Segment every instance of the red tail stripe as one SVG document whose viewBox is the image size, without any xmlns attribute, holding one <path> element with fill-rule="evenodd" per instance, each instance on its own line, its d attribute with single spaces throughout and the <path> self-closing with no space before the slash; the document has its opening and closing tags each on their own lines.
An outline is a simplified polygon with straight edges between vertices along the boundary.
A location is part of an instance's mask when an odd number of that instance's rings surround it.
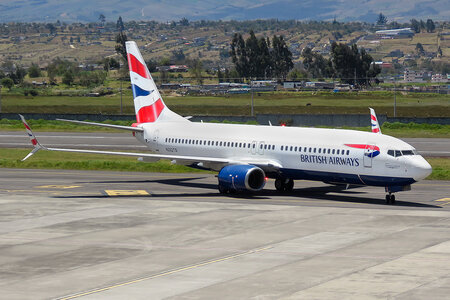
<svg viewBox="0 0 450 300">
<path fill-rule="evenodd" d="M 149 106 L 142 107 L 138 112 L 136 116 L 137 121 L 138 123 L 142 123 L 155 122 L 156 120 L 159 116 L 164 108 L 164 105 L 160 98 L 156 102 Z"/>
<path fill-rule="evenodd" d="M 32 139 L 31 142 L 35 147 L 37 144 L 37 140 L 36 139 Z"/>
<path fill-rule="evenodd" d="M 371 119 L 375 121 L 376 121 L 376 117 L 373 115 L 371 115 Z"/>
<path fill-rule="evenodd" d="M 375 128 L 373 129 L 372 130 L 373 133 L 378 133 L 379 131 L 379 129 L 377 128 Z"/>
<path fill-rule="evenodd" d="M 128 63 L 130 71 L 132 71 L 136 73 L 145 78 L 151 79 L 150 78 L 150 76 L 147 71 L 145 66 L 133 55 L 129 53 L 127 54 L 128 58 Z"/>
</svg>

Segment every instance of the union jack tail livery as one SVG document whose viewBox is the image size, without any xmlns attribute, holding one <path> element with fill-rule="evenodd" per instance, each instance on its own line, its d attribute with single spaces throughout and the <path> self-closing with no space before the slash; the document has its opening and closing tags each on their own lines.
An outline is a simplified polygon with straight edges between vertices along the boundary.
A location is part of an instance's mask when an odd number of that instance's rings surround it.
<svg viewBox="0 0 450 300">
<path fill-rule="evenodd" d="M 377 117 L 374 109 L 369 107 L 371 115 L 371 122 L 372 132 L 375 133 L 381 134 L 381 131 Z"/>
<path fill-rule="evenodd" d="M 164 103 L 161 96 L 140 52 L 135 42 L 133 41 L 126 42 L 126 47 L 130 76 L 134 99 L 134 103 L 137 123 L 151 123 L 163 118 L 169 121 L 185 119 L 169 110 Z"/>
</svg>

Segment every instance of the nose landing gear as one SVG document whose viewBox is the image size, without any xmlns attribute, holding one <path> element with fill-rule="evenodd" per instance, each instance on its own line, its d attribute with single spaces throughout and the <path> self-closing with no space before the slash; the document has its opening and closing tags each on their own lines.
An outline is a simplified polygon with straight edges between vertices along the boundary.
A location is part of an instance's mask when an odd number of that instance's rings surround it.
<svg viewBox="0 0 450 300">
<path fill-rule="evenodd" d="M 395 196 L 394 194 L 390 193 L 386 195 L 386 204 L 389 205 L 394 205 L 396 203 Z"/>
</svg>

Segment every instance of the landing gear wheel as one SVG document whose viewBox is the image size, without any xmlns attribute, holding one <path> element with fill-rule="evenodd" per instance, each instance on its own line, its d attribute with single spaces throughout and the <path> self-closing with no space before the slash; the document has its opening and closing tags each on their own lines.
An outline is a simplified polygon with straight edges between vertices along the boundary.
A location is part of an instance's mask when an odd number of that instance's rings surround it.
<svg viewBox="0 0 450 300">
<path fill-rule="evenodd" d="M 294 181 L 292 179 L 288 179 L 287 183 L 285 183 L 285 191 L 290 192 L 293 190 L 294 185 Z"/>
<path fill-rule="evenodd" d="M 227 189 L 221 185 L 220 186 L 219 184 L 218 189 L 221 194 L 225 194 L 228 193 L 228 189 Z"/>
<path fill-rule="evenodd" d="M 282 192 L 289 192 L 293 190 L 294 182 L 292 179 L 288 178 L 279 178 L 275 180 L 275 187 L 277 191 Z"/>
<path fill-rule="evenodd" d="M 386 204 L 389 205 L 394 205 L 396 201 L 395 199 L 395 195 L 391 194 L 387 194 L 385 200 L 386 198 Z"/>
<path fill-rule="evenodd" d="M 283 179 L 278 178 L 278 179 L 275 180 L 275 186 L 276 190 L 281 192 L 285 190 L 284 189 Z"/>
</svg>

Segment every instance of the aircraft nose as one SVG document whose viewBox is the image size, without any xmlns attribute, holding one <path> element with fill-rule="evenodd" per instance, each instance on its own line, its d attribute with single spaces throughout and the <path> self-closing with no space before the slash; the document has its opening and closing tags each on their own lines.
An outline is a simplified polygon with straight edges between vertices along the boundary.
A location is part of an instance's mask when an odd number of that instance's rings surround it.
<svg viewBox="0 0 450 300">
<path fill-rule="evenodd" d="M 431 174 L 432 170 L 431 166 L 424 158 L 420 156 L 421 157 L 416 157 L 413 164 L 413 176 L 414 180 L 418 181 L 423 179 L 427 177 Z"/>
</svg>

